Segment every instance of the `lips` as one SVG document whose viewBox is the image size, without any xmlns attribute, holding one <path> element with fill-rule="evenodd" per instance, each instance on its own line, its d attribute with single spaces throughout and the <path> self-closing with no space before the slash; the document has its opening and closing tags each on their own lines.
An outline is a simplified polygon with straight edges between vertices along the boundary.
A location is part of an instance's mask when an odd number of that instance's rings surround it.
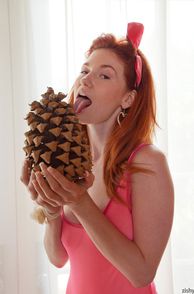
<svg viewBox="0 0 194 294">
<path fill-rule="evenodd" d="M 86 108 L 92 104 L 92 102 L 88 96 L 80 94 L 78 94 L 78 95 L 75 102 L 73 107 L 75 112 L 75 114 L 77 114 L 81 113 L 82 110 Z"/>
</svg>

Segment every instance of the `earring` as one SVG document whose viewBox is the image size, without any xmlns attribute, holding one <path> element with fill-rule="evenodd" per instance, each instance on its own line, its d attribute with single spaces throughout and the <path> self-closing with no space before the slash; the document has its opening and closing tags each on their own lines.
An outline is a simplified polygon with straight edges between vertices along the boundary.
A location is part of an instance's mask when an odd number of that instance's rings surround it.
<svg viewBox="0 0 194 294">
<path fill-rule="evenodd" d="M 126 109 L 123 109 L 121 106 L 121 112 L 119 113 L 117 117 L 117 121 L 120 127 L 121 127 L 121 121 L 120 120 L 122 115 L 122 118 L 125 118 L 127 114 Z"/>
</svg>

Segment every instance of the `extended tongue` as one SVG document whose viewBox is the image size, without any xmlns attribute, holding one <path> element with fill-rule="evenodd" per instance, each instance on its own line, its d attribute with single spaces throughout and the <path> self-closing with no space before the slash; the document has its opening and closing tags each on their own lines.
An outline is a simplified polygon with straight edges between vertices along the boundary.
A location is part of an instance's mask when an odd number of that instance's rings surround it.
<svg viewBox="0 0 194 294">
<path fill-rule="evenodd" d="M 79 97 L 75 100 L 77 101 L 75 102 L 73 107 L 76 114 L 79 114 L 82 110 L 90 105 L 91 105 L 91 101 L 88 99 L 83 98 Z"/>
</svg>

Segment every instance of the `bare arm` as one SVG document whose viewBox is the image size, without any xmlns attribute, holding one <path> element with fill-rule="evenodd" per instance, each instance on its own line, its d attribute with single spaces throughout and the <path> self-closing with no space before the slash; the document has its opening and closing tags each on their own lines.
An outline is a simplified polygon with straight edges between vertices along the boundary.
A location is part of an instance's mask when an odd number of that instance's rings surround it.
<svg viewBox="0 0 194 294">
<path fill-rule="evenodd" d="M 61 241 L 61 218 L 60 217 L 48 222 L 45 229 L 44 244 L 47 255 L 52 264 L 57 267 L 61 267 L 68 261 L 68 256 L 66 251 Z M 27 160 L 26 160 L 22 168 L 22 171 L 20 179 L 27 188 L 30 194 L 32 199 L 52 213 L 60 209 L 60 206 L 53 202 L 54 201 L 49 202 L 49 200 L 46 196 L 42 190 L 35 177 L 34 173 L 29 173 L 29 164 Z"/>
<path fill-rule="evenodd" d="M 61 217 L 51 221 L 46 224 L 44 240 L 44 244 L 47 255 L 51 263 L 57 267 L 63 267 L 68 260 L 68 255 L 61 241 Z"/>
<path fill-rule="evenodd" d="M 143 287 L 150 283 L 154 278 L 156 271 L 169 238 L 172 224 L 173 214 L 173 186 L 167 163 L 164 155 L 159 151 L 150 146 L 141 150 L 135 157 L 134 162 L 144 163 L 154 171 L 155 175 L 147 175 L 142 173 L 132 175 L 132 197 L 134 233 L 134 238 L 131 242 L 121 233 L 111 223 L 100 211 L 89 197 L 85 197 L 78 205 L 71 206 L 73 212 L 84 227 L 91 239 L 102 254 L 136 287 Z"/>
</svg>

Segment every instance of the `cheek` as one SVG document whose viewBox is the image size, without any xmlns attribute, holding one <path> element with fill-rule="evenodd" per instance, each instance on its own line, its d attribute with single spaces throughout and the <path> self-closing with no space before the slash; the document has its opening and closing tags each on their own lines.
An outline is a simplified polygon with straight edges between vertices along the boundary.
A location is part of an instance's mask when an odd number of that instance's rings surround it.
<svg viewBox="0 0 194 294">
<path fill-rule="evenodd" d="M 96 121 L 100 122 L 104 121 L 108 119 L 116 112 L 120 112 L 120 103 L 119 103 L 112 97 L 107 98 L 106 96 L 106 99 L 102 100 L 95 101 L 95 102 L 93 105 L 93 110 L 91 107 L 91 115 Z"/>
<path fill-rule="evenodd" d="M 99 86 L 98 95 L 97 95 L 99 100 L 102 100 L 103 98 L 103 101 L 111 104 L 115 104 L 119 103 L 121 95 L 121 90 L 117 88 L 119 87 L 113 83 L 114 84 L 108 85 L 110 86 L 103 85 Z"/>
<path fill-rule="evenodd" d="M 93 102 L 93 109 L 95 109 L 99 112 L 104 114 L 111 113 L 115 110 L 115 108 L 119 106 L 120 104 L 117 97 L 117 100 L 116 97 L 114 95 L 110 95 L 110 93 L 105 94 L 104 92 L 104 95 L 99 95 Z"/>
<path fill-rule="evenodd" d="M 118 92 L 114 91 L 111 96 L 105 98 L 108 98 L 104 100 L 104 104 L 108 110 L 109 109 L 112 112 L 121 105 L 121 98 Z"/>
<path fill-rule="evenodd" d="M 100 118 L 105 120 L 109 118 L 116 110 L 119 111 L 120 111 L 121 99 L 119 96 L 119 92 L 118 94 L 115 90 L 110 92 L 111 91 L 104 91 L 100 93 L 99 94 L 93 102 L 92 109 L 93 114 L 95 117 L 100 116 Z"/>
</svg>

